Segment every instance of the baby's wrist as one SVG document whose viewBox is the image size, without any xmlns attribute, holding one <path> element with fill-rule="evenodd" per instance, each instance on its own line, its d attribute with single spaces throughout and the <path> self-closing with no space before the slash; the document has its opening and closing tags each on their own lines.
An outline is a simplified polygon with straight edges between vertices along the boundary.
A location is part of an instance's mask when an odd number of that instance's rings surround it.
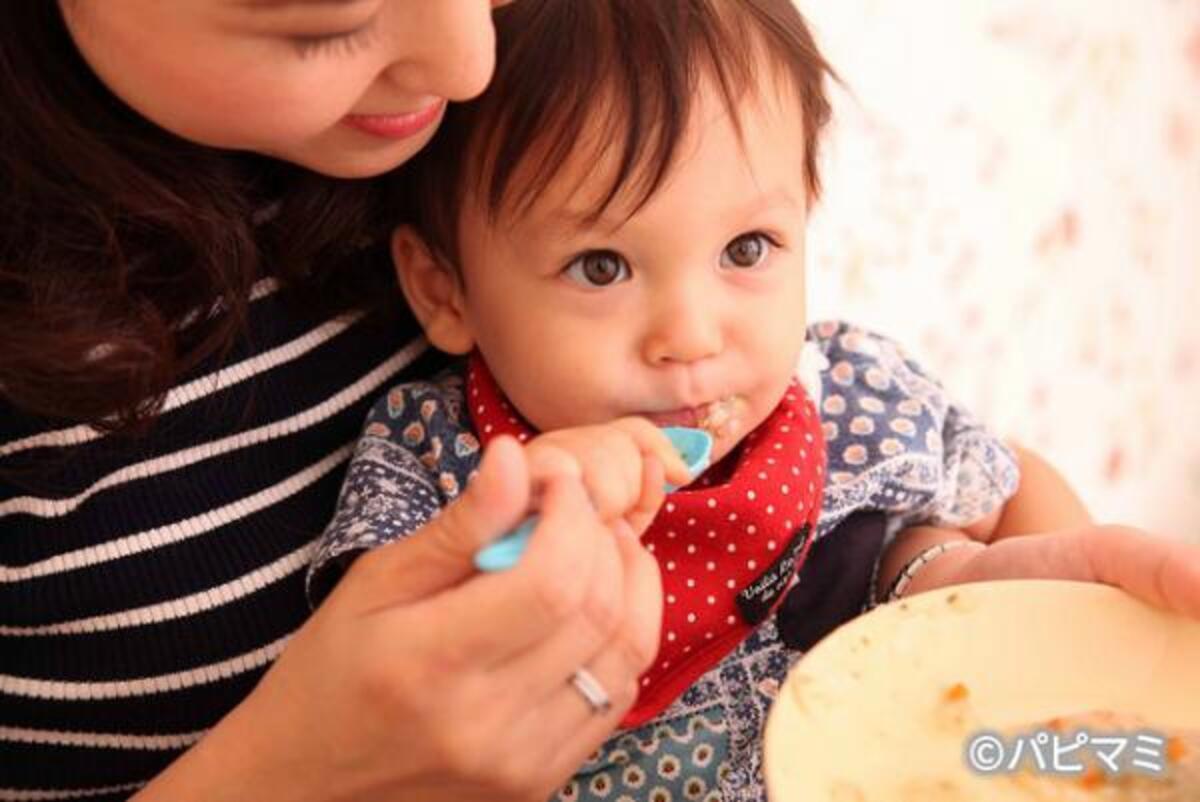
<svg viewBox="0 0 1200 802">
<path fill-rule="evenodd" d="M 972 539 L 954 539 L 931 545 L 916 555 L 903 566 L 884 593 L 882 602 L 890 602 L 917 593 L 955 584 L 963 566 L 987 548 L 987 544 Z"/>
</svg>

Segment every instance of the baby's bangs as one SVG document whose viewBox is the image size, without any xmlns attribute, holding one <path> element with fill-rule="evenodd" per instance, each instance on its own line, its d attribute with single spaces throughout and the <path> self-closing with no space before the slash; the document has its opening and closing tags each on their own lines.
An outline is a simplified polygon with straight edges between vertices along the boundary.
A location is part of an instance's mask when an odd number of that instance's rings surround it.
<svg viewBox="0 0 1200 802">
<path fill-rule="evenodd" d="M 709 0 L 657 2 L 621 0 L 600 3 L 559 0 L 539 3 L 523 0 L 497 12 L 498 40 L 511 43 L 474 125 L 474 189 L 493 219 L 503 214 L 522 214 L 539 200 L 569 158 L 592 164 L 615 154 L 615 169 L 598 192 L 591 217 L 600 217 L 620 194 L 631 200 L 631 214 L 652 198 L 669 172 L 687 127 L 700 80 L 714 81 L 737 127 L 739 101 L 755 87 L 754 60 L 763 53 L 764 34 L 750 26 L 744 16 Z"/>
<path fill-rule="evenodd" d="M 618 197 L 629 214 L 637 211 L 655 194 L 669 173 L 689 123 L 700 81 L 711 81 L 724 101 L 739 137 L 741 101 L 770 87 L 794 89 L 803 114 L 803 150 L 810 197 L 818 196 L 817 140 L 830 115 L 822 81 L 834 76 L 792 0 L 521 0 L 496 10 L 498 69 L 486 94 L 473 102 L 451 104 L 435 140 L 389 182 L 401 219 L 417 226 L 434 250 L 450 265 L 458 265 L 457 219 L 469 193 L 495 223 L 502 214 L 522 214 L 540 200 L 570 158 L 616 165 L 607 175 L 586 175 L 592 218 L 602 216 Z"/>
</svg>

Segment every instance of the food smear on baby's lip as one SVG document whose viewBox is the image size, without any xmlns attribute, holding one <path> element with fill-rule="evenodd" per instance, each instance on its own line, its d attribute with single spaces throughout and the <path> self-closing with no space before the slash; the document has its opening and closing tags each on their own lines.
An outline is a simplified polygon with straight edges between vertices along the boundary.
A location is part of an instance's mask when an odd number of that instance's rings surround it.
<svg viewBox="0 0 1200 802">
<path fill-rule="evenodd" d="M 740 424 L 747 406 L 745 399 L 740 396 L 730 396 L 708 403 L 702 409 L 695 427 L 705 430 L 716 440 L 726 440 L 733 436 Z"/>
<path fill-rule="evenodd" d="M 658 427 L 679 427 L 699 429 L 706 432 L 716 440 L 728 441 L 736 436 L 738 430 L 745 418 L 748 405 L 742 396 L 728 396 L 723 398 L 697 406 L 662 412 L 640 413 Z"/>
</svg>

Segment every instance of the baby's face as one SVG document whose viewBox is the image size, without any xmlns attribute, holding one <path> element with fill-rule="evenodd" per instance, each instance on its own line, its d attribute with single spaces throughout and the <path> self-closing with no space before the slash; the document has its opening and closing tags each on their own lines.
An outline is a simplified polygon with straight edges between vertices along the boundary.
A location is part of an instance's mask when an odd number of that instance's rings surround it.
<svg viewBox="0 0 1200 802">
<path fill-rule="evenodd" d="M 594 159 L 595 148 L 580 147 L 530 212 L 489 223 L 483 209 L 468 201 L 460 227 L 465 316 L 473 338 L 502 389 L 526 419 L 540 431 L 601 422 L 628 415 L 643 415 L 660 425 L 703 426 L 715 436 L 715 463 L 774 410 L 792 377 L 805 336 L 804 251 L 806 192 L 801 114 L 792 92 L 764 88 L 762 97 L 746 99 L 739 113 L 743 142 L 717 93 L 703 92 L 672 171 L 658 191 L 634 215 L 620 196 L 599 224 L 582 224 L 617 155 Z"/>
</svg>

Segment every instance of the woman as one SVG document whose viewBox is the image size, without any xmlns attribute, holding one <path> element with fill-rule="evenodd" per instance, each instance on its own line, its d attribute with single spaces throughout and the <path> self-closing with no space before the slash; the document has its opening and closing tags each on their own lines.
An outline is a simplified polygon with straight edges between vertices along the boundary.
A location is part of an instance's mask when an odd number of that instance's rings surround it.
<svg viewBox="0 0 1200 802">
<path fill-rule="evenodd" d="M 469 582 L 471 553 L 520 518 L 505 483 L 524 483 L 521 451 L 500 449 L 463 501 L 410 543 L 366 559 L 308 622 L 301 582 L 310 544 L 329 518 L 348 451 L 375 390 L 432 368 L 381 257 L 369 248 L 380 223 L 371 177 L 403 163 L 433 135 L 444 104 L 481 92 L 492 72 L 491 5 L 487 0 L 122 0 L 3 3 L 0 247 L 0 611 L 0 798 L 136 799 L 544 799 L 616 725 L 656 644 L 660 605 L 657 569 L 637 543 L 610 535 L 571 481 L 547 488 L 546 529 L 570 527 L 572 538 L 540 538 L 518 570 Z M 612 707 L 593 706 L 597 686 Z"/>
<path fill-rule="evenodd" d="M 314 615 L 304 605 L 303 578 L 312 544 L 330 515 L 351 444 L 375 391 L 435 369 L 394 288 L 382 243 L 392 211 L 369 178 L 402 164 L 430 139 L 446 102 L 472 97 L 488 83 L 493 63 L 488 0 L 64 0 L 0 3 L 0 320 L 0 794 L 0 799 L 278 800 L 544 800 L 615 727 L 656 647 L 662 606 L 658 569 L 639 544 L 601 524 L 575 477 L 565 474 L 543 488 L 540 528 L 514 571 L 475 577 L 473 552 L 520 520 L 528 506 L 528 465 L 513 442 L 493 448 L 461 500 L 408 540 L 362 557 Z M 1010 505 L 1014 532 L 1079 524 L 1087 515 L 1061 498 Z M 882 575 L 894 575 L 939 532 L 912 530 L 889 554 Z M 983 575 L 1048 571 L 1018 549 L 998 549 Z M 912 587 L 947 570 L 948 556 L 920 574 Z"/>
</svg>

